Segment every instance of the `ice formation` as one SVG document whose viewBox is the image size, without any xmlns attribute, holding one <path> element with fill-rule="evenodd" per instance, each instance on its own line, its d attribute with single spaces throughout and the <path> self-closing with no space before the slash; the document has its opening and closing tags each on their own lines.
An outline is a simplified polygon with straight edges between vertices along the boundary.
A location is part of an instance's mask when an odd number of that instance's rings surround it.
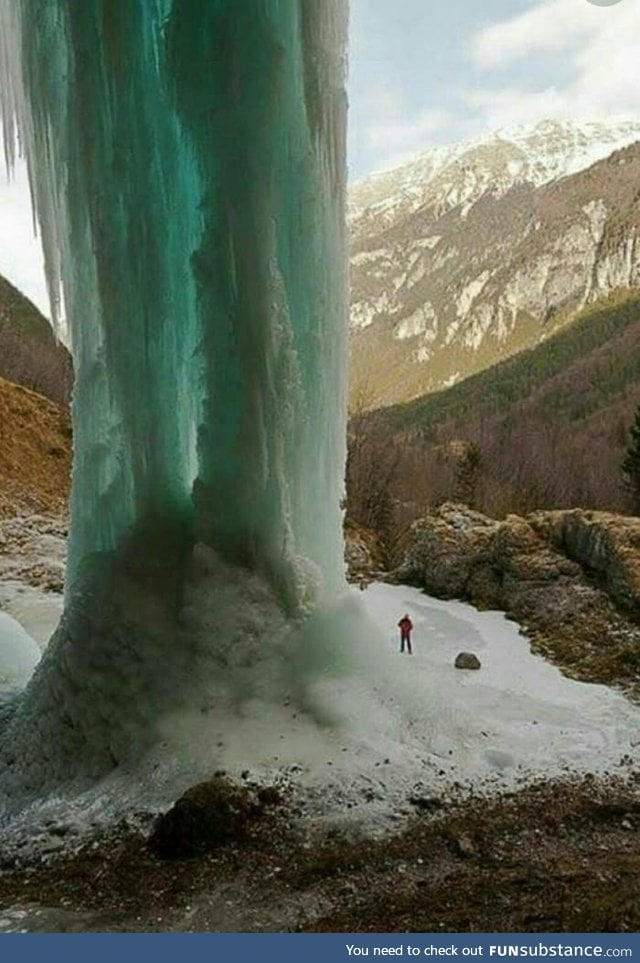
<svg viewBox="0 0 640 963">
<path fill-rule="evenodd" d="M 35 642 L 15 619 L 0 610 L 0 704 L 5 695 L 9 695 L 12 691 L 22 688 L 28 681 L 40 657 L 40 650 Z"/>
<path fill-rule="evenodd" d="M 0 742 L 5 763 L 4 790 L 37 789 L 72 779 L 93 778 L 142 756 L 155 741 L 161 721 L 174 713 L 224 699 L 234 704 L 295 689 L 304 703 L 308 680 L 330 661 L 313 621 L 332 611 L 344 589 L 340 506 L 345 442 L 345 56 L 346 10 L 342 0 L 81 0 L 0 0 L 0 75 L 8 163 L 14 159 L 16 137 L 27 156 L 36 216 L 42 234 L 53 316 L 59 319 L 63 300 L 76 367 L 72 517 L 65 611 L 60 625 Z"/>
</svg>

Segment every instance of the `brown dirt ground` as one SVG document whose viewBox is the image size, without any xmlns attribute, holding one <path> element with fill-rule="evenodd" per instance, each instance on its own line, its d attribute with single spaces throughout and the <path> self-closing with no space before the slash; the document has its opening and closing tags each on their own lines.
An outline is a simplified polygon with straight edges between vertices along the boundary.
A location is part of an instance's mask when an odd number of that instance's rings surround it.
<svg viewBox="0 0 640 963">
<path fill-rule="evenodd" d="M 142 834 L 123 829 L 71 856 L 58 856 L 49 866 L 6 867 L 0 874 L 0 906 L 46 906 L 49 930 L 168 931 L 533 932 L 637 932 L 640 928 L 640 776 L 632 774 L 625 783 L 587 778 L 561 784 L 544 784 L 489 800 L 478 797 L 446 802 L 433 800 L 399 835 L 383 840 L 329 836 L 313 841 L 288 827 L 286 805 L 278 816 L 258 823 L 251 839 L 190 860 L 162 860 L 151 853 Z"/>
<path fill-rule="evenodd" d="M 30 512 L 60 514 L 66 509 L 71 469 L 71 426 L 68 412 L 40 395 L 0 378 L 0 518 Z"/>
</svg>

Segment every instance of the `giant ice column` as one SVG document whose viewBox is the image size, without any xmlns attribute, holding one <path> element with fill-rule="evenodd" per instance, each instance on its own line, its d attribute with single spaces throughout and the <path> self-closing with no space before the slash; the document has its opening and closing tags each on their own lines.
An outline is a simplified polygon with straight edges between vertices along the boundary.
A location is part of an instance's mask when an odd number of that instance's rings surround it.
<svg viewBox="0 0 640 963">
<path fill-rule="evenodd" d="M 4 756 L 20 785 L 37 786 L 74 776 L 95 776 L 142 753 L 153 742 L 155 721 L 194 698 L 228 691 L 228 646 L 244 647 L 244 662 L 259 674 L 264 646 L 286 658 L 293 625 L 337 597 L 343 584 L 340 501 L 343 482 L 345 398 L 345 7 L 340 0 L 0 0 L 5 136 L 11 161 L 14 128 L 27 155 L 55 317 L 64 309 L 77 370 L 73 414 L 75 447 L 66 614 L 2 741 Z"/>
</svg>

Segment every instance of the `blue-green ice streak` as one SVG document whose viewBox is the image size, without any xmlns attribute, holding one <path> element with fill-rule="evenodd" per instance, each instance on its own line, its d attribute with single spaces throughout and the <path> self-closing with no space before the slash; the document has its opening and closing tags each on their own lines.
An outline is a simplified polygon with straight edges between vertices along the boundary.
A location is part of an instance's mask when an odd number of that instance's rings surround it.
<svg viewBox="0 0 640 963">
<path fill-rule="evenodd" d="M 13 720 L 11 742 L 25 742 L 33 785 L 79 773 L 99 774 L 149 745 L 154 717 L 180 705 L 204 661 L 218 680 L 227 673 L 226 646 L 251 644 L 244 661 L 260 663 L 260 646 L 282 646 L 288 627 L 338 596 L 343 584 L 341 520 L 345 425 L 345 9 L 342 0 L 0 0 L 6 138 L 11 156 L 15 118 L 28 161 L 55 316 L 68 324 L 77 375 L 73 411 L 75 447 L 66 614 Z"/>
</svg>

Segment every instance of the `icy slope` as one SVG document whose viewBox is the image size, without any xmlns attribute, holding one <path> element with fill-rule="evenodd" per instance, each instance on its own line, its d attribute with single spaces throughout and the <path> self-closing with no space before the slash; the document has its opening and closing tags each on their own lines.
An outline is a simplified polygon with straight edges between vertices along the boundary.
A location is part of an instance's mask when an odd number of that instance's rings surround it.
<svg viewBox="0 0 640 963">
<path fill-rule="evenodd" d="M 555 667 L 531 652 L 528 641 L 519 632 L 517 626 L 495 612 L 479 612 L 464 603 L 440 602 L 410 588 L 376 584 L 363 595 L 368 614 L 384 632 L 389 669 L 413 697 L 409 723 L 419 743 L 421 719 L 429 718 L 431 733 L 428 748 L 433 755 L 442 757 L 449 772 L 463 778 L 475 778 L 495 771 L 509 777 L 518 773 L 558 774 L 568 767 L 583 771 L 607 768 L 627 752 L 640 759 L 640 711 L 614 690 L 568 679 Z M 401 657 L 397 652 L 395 622 L 407 610 L 414 623 L 414 655 Z M 457 654 L 463 650 L 477 653 L 483 668 L 474 672 L 456 670 L 452 665 Z"/>
<path fill-rule="evenodd" d="M 329 670 L 315 692 L 320 703 L 334 706 L 335 718 L 322 727 L 286 699 L 279 708 L 254 697 L 223 712 L 216 708 L 166 718 L 163 741 L 139 768 L 114 774 L 89 792 L 58 798 L 19 817 L 13 824 L 14 837 L 34 834 L 33 823 L 45 817 L 73 826 L 71 832 L 80 834 L 130 808 L 165 808 L 184 789 L 221 768 L 241 779 L 249 775 L 263 783 L 282 781 L 291 788 L 294 808 L 302 819 L 359 819 L 374 829 L 386 825 L 389 817 L 410 814 L 409 798 L 416 794 L 442 796 L 456 783 L 482 791 L 516 787 L 536 779 L 579 773 L 616 771 L 624 760 L 640 761 L 640 710 L 613 689 L 568 680 L 559 670 L 531 652 L 527 640 L 498 612 L 479 613 L 466 604 L 434 600 L 411 588 L 375 584 L 365 592 L 353 591 L 349 612 L 367 631 L 334 639 L 334 651 L 350 653 L 350 671 L 337 678 Z M 408 610 L 415 625 L 413 656 L 402 656 L 397 652 L 396 622 Z M 475 673 L 456 670 L 452 663 L 460 650 L 471 650 L 479 656 L 483 667 Z M 33 844 L 48 843 L 38 829 Z"/>
</svg>

